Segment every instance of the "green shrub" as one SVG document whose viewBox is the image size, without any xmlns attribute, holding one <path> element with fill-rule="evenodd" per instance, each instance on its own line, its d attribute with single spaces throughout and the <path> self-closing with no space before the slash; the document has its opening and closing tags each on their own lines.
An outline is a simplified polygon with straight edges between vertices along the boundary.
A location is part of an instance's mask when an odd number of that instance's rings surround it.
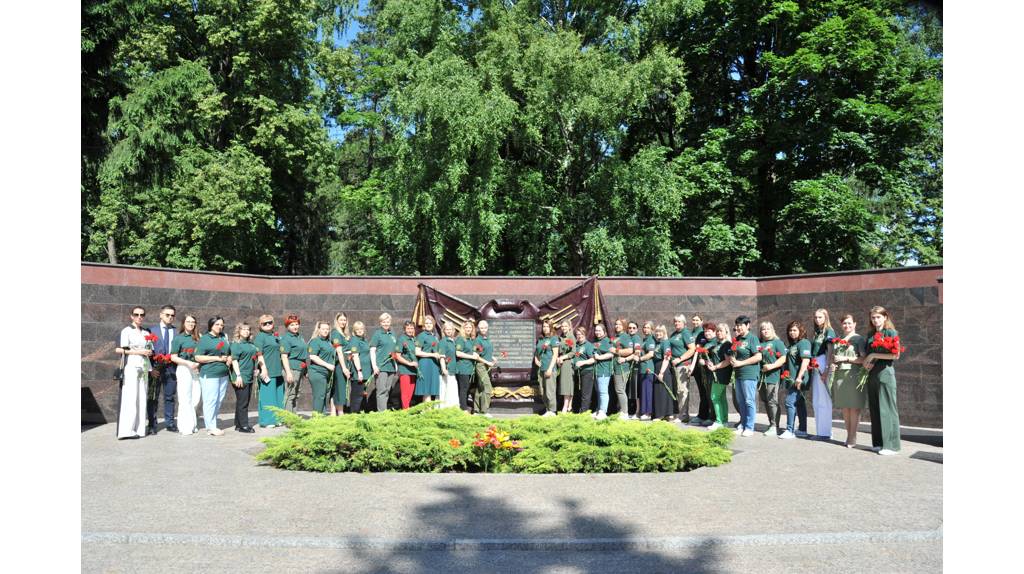
<svg viewBox="0 0 1024 574">
<path fill-rule="evenodd" d="M 505 472 L 532 473 L 672 472 L 724 464 L 731 460 L 730 444 L 734 434 L 726 428 L 709 433 L 682 429 L 662 421 L 646 424 L 621 420 L 616 416 L 596 422 L 588 415 L 531 416 L 513 420 L 491 420 L 467 414 L 456 408 L 439 409 L 430 404 L 422 404 L 405 411 L 374 412 L 338 417 L 326 417 L 315 414 L 308 420 L 292 413 L 277 411 L 288 431 L 278 436 L 261 439 L 268 446 L 256 457 L 284 469 L 330 472 Z M 498 452 L 473 446 L 474 440 L 485 438 L 490 425 L 510 434 L 505 446 L 519 446 Z"/>
</svg>

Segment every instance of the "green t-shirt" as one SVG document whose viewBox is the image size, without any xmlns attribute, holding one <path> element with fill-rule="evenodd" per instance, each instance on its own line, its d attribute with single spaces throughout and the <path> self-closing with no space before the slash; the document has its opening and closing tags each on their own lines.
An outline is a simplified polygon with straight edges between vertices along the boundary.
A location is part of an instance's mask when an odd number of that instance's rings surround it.
<svg viewBox="0 0 1024 574">
<path fill-rule="evenodd" d="M 337 355 L 330 339 L 317 336 L 313 338 L 307 345 L 307 352 L 309 356 L 316 356 L 328 364 L 333 365 L 337 364 Z M 330 371 L 326 368 L 314 362 L 310 361 L 309 368 L 309 373 L 315 373 L 321 376 L 328 376 Z"/>
<path fill-rule="evenodd" d="M 618 363 L 619 358 L 618 351 L 624 349 L 633 349 L 633 343 L 632 338 L 627 332 L 623 331 L 616 336 L 614 346 L 616 353 L 616 357 L 612 359 L 615 374 L 624 375 L 628 375 L 632 366 L 631 362 Z"/>
<path fill-rule="evenodd" d="M 305 364 L 308 359 L 307 344 L 300 335 L 294 334 L 287 330 L 281 337 L 281 344 L 285 349 L 285 353 L 287 354 L 290 368 L 294 371 L 300 371 L 306 366 Z"/>
<path fill-rule="evenodd" d="M 597 359 L 595 366 L 595 374 L 597 377 L 612 376 L 612 365 L 614 358 L 609 359 Z M 608 337 L 604 337 L 595 343 L 595 354 L 606 354 L 612 351 L 612 345 Z"/>
<path fill-rule="evenodd" d="M 727 342 L 721 342 L 716 339 L 709 343 L 708 349 L 711 360 L 718 364 L 727 359 L 733 354 L 731 341 Z M 732 368 L 729 364 L 715 371 L 716 382 L 719 384 L 729 384 L 732 372 Z"/>
<path fill-rule="evenodd" d="M 776 337 L 766 341 L 762 341 L 758 347 L 762 355 L 761 365 L 768 365 L 773 363 L 787 353 L 786 345 L 782 342 L 780 338 Z M 766 372 L 762 372 L 764 376 L 764 382 L 767 384 L 778 384 L 781 379 L 781 374 L 783 370 L 783 366 L 781 366 Z"/>
<path fill-rule="evenodd" d="M 687 329 L 682 329 L 671 334 L 668 340 L 671 346 L 673 360 L 682 357 L 690 346 L 694 344 L 691 332 Z"/>
<path fill-rule="evenodd" d="M 475 344 L 474 351 L 483 359 L 489 362 L 493 362 L 493 346 L 489 339 L 481 335 L 478 335 L 475 340 Z"/>
<path fill-rule="evenodd" d="M 535 348 L 535 357 L 539 358 L 540 364 L 539 370 L 541 374 L 547 371 L 550 366 L 553 356 L 554 348 L 558 343 L 556 337 L 542 337 L 537 342 Z"/>
<path fill-rule="evenodd" d="M 344 348 L 349 361 L 349 369 L 352 375 L 352 380 L 359 381 L 367 380 L 372 374 L 372 366 L 370 362 L 370 348 L 364 338 L 353 334 Z M 358 356 L 360 367 L 362 371 L 362 375 L 356 372 L 355 356 Z"/>
<path fill-rule="evenodd" d="M 397 343 L 397 339 L 391 330 L 386 331 L 378 328 L 374 333 L 369 342 L 369 347 L 376 349 L 375 357 L 378 368 L 381 372 L 396 372 L 396 366 L 395 362 L 392 358 L 391 354 L 396 349 Z"/>
<path fill-rule="evenodd" d="M 230 343 L 230 353 L 234 360 L 237 361 L 244 385 L 252 382 L 255 369 L 255 357 L 258 351 L 256 347 L 253 343 L 246 341 L 238 341 Z M 232 378 L 234 377 L 232 372 Z"/>
<path fill-rule="evenodd" d="M 440 340 L 438 348 L 440 353 L 444 354 L 447 372 L 451 375 L 459 374 L 461 373 L 456 372 L 457 362 L 456 350 L 457 344 L 454 338 L 445 337 Z"/>
<path fill-rule="evenodd" d="M 733 343 L 733 353 L 737 360 L 746 360 L 758 353 L 757 349 L 760 344 L 758 337 L 753 334 L 754 333 L 749 331 L 745 337 L 738 337 Z M 737 381 L 746 380 L 758 380 L 761 367 L 759 362 L 740 367 L 735 370 L 735 377 Z"/>
<path fill-rule="evenodd" d="M 422 331 L 415 337 L 415 346 L 425 353 L 434 353 L 439 352 L 438 347 L 438 339 L 432 332 Z M 419 365 L 425 364 L 424 361 L 432 361 L 436 365 L 438 365 L 437 359 L 424 357 L 417 357 Z"/>
<path fill-rule="evenodd" d="M 834 330 L 830 328 L 820 332 L 816 327 L 814 337 L 811 341 L 811 352 L 813 357 L 817 357 L 826 354 L 828 350 L 827 346 L 831 340 L 836 337 Z"/>
<path fill-rule="evenodd" d="M 639 371 L 641 375 L 652 374 L 656 374 L 656 369 L 660 368 L 660 364 L 656 366 L 654 356 L 650 359 L 639 361 Z M 659 345 L 652 334 L 641 342 L 641 355 L 645 355 L 654 351 Z"/>
<path fill-rule="evenodd" d="M 594 364 L 589 364 L 579 367 L 578 363 L 582 361 L 587 360 L 593 357 L 595 351 L 594 346 L 591 342 L 585 340 L 583 341 L 573 341 L 576 343 L 574 352 L 573 363 L 580 372 L 585 372 L 589 373 L 594 371 Z"/>
<path fill-rule="evenodd" d="M 415 339 L 403 333 L 398 339 L 397 344 L 397 351 L 404 359 L 415 363 L 418 359 L 415 355 Z M 416 368 L 400 363 L 398 366 L 398 373 L 401 375 L 416 375 Z"/>
<path fill-rule="evenodd" d="M 461 358 L 456 356 L 455 361 L 455 367 L 453 373 L 459 375 L 469 375 L 473 374 L 475 361 L 471 359 Z M 468 354 L 473 354 L 474 352 L 472 340 L 467 339 L 462 336 L 459 336 L 454 339 L 454 347 L 455 351 Z"/>
<path fill-rule="evenodd" d="M 267 370 L 267 376 L 273 378 L 284 376 L 281 354 L 286 352 L 285 348 L 276 334 L 271 334 L 261 331 L 256 334 L 254 339 L 254 343 L 259 353 L 263 357 Z"/>
<path fill-rule="evenodd" d="M 671 340 L 666 339 L 661 341 L 656 341 L 655 352 L 653 358 L 655 362 L 655 375 L 660 374 L 661 364 L 667 356 L 671 360 L 672 352 Z M 667 371 L 672 367 L 670 366 L 665 370 Z"/>
<path fill-rule="evenodd" d="M 195 352 L 196 355 L 212 356 L 228 356 L 230 353 L 230 344 L 227 337 L 223 334 L 219 337 L 214 337 L 211 332 L 207 332 L 200 339 Z M 211 363 L 203 363 L 200 367 L 200 376 L 211 378 L 227 377 L 229 374 L 228 366 L 222 362 L 215 362 Z"/>
<path fill-rule="evenodd" d="M 181 359 L 192 361 L 194 360 L 194 352 L 198 342 L 193 340 L 191 335 L 184 333 L 180 333 L 172 339 L 170 350 L 170 354 L 177 354 Z"/>
<path fill-rule="evenodd" d="M 796 377 L 803 359 L 812 359 L 811 344 L 807 339 L 801 339 L 790 345 L 786 351 L 786 368 L 789 372 L 788 380 L 794 383 L 787 382 L 787 388 L 793 385 L 796 381 Z M 812 367 L 809 365 L 800 381 L 801 385 L 801 390 L 806 390 L 809 379 L 809 374 Z"/>
</svg>

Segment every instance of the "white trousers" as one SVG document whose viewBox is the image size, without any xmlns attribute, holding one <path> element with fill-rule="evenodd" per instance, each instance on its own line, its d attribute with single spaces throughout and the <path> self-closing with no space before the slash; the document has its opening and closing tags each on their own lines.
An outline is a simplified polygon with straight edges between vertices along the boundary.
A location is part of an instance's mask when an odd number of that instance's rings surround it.
<svg viewBox="0 0 1024 574">
<path fill-rule="evenodd" d="M 458 385 L 455 375 L 451 374 L 446 376 L 440 375 L 440 393 L 438 399 L 440 402 L 440 408 L 444 408 L 453 406 L 459 408 L 460 404 L 458 397 Z"/>
<path fill-rule="evenodd" d="M 142 368 L 134 367 L 125 367 L 124 372 L 124 383 L 121 389 L 120 398 L 120 408 L 118 416 L 117 438 L 142 437 L 146 436 L 146 425 L 147 421 L 146 408 L 148 385 L 148 372 Z"/>
<path fill-rule="evenodd" d="M 196 409 L 200 403 L 201 395 L 201 389 L 198 374 L 186 366 L 178 365 L 176 370 L 178 403 L 177 420 L 179 431 L 182 435 L 190 435 L 198 431 L 198 420 Z"/>
<path fill-rule="evenodd" d="M 815 435 L 830 438 L 832 434 L 832 416 L 833 412 L 832 400 L 826 385 L 826 381 L 818 369 L 811 369 L 813 407 L 815 423 Z M 820 367 L 824 372 L 828 372 L 827 355 L 816 357 Z"/>
</svg>

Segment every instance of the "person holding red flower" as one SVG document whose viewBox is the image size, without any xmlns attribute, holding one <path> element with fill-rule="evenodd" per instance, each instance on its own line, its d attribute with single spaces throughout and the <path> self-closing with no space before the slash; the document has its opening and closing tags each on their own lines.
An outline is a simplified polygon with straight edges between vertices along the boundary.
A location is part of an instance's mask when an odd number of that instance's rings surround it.
<svg viewBox="0 0 1024 574">
<path fill-rule="evenodd" d="M 458 347 L 461 345 L 456 340 L 462 340 L 462 336 L 457 338 L 455 325 L 451 322 L 445 321 L 442 326 L 442 333 L 443 337 L 440 341 L 438 347 L 440 353 L 444 359 L 441 363 L 440 390 L 438 398 L 440 408 L 455 407 L 460 407 L 460 391 L 456 372 Z"/>
<path fill-rule="evenodd" d="M 194 354 L 199 340 L 199 336 L 197 319 L 192 315 L 186 314 L 183 318 L 179 332 L 171 342 L 171 361 L 177 366 L 176 371 L 178 405 L 177 418 L 179 432 L 185 437 L 198 432 L 196 409 L 200 402 L 201 393 L 199 378 L 199 363 L 194 360 Z"/>
<path fill-rule="evenodd" d="M 711 400 L 715 416 L 715 420 L 708 430 L 714 430 L 727 427 L 728 421 L 728 402 L 725 396 L 726 389 L 730 383 L 732 369 L 729 358 L 732 354 L 732 342 L 728 325 L 720 322 L 716 327 L 714 338 L 708 341 L 707 355 L 705 359 L 701 359 L 702 364 L 706 363 L 706 367 L 710 374 L 712 380 L 711 387 Z"/>
<path fill-rule="evenodd" d="M 340 416 L 344 414 L 344 407 L 349 404 L 349 394 L 348 383 L 351 373 L 348 368 L 348 363 L 345 351 L 350 339 L 347 315 L 343 312 L 337 312 L 334 319 L 334 326 L 330 332 L 330 343 L 335 353 L 331 402 L 331 411 L 334 416 Z"/>
<path fill-rule="evenodd" d="M 417 380 L 414 395 L 423 397 L 423 401 L 431 401 L 440 394 L 440 361 L 444 359 L 438 348 L 438 340 L 433 332 L 435 324 L 433 317 L 427 315 L 423 321 L 423 329 L 415 338 L 415 354 L 418 359 L 417 370 Z"/>
<path fill-rule="evenodd" d="M 477 357 L 474 350 L 476 336 L 475 331 L 475 323 L 470 320 L 462 322 L 461 332 L 457 332 L 454 339 L 455 347 L 455 358 L 453 363 L 449 363 L 448 368 L 454 375 L 457 382 L 457 401 L 461 409 L 467 413 L 471 412 L 469 400 L 469 394 L 475 369 L 475 361 Z"/>
<path fill-rule="evenodd" d="M 558 395 L 562 397 L 562 413 L 571 413 L 574 388 L 573 371 L 572 361 L 575 355 L 576 342 L 573 337 L 573 330 L 570 321 L 566 320 L 562 322 L 560 326 L 561 336 L 559 340 L 558 355 L 556 362 L 558 369 L 558 382 L 557 387 Z"/>
<path fill-rule="evenodd" d="M 676 375 L 677 369 L 673 368 L 672 361 L 674 353 L 672 341 L 665 325 L 658 325 L 655 329 L 656 344 L 653 356 L 656 372 L 656 379 L 653 383 L 653 419 L 674 420 L 678 411 Z"/>
<path fill-rule="evenodd" d="M 642 330 L 643 338 L 640 343 L 641 347 L 637 359 L 639 382 L 638 403 L 637 412 L 642 420 L 651 420 L 653 412 L 653 396 L 655 380 L 655 368 L 661 366 L 654 363 L 655 351 L 659 344 L 654 335 L 655 327 L 653 321 L 646 321 Z"/>
<path fill-rule="evenodd" d="M 326 321 L 317 321 L 313 334 L 308 343 L 307 350 L 310 362 L 307 372 L 313 395 L 312 412 L 323 412 L 329 406 L 331 381 L 335 368 L 336 352 L 329 338 L 331 327 Z"/>
<path fill-rule="evenodd" d="M 285 406 L 288 411 L 295 413 L 300 393 L 300 382 L 306 371 L 308 358 L 307 343 L 299 334 L 300 328 L 300 319 L 296 314 L 290 314 L 284 320 L 286 331 L 281 338 L 281 343 L 289 359 L 284 365 L 286 386 L 286 395 Z"/>
<path fill-rule="evenodd" d="M 864 367 L 868 372 L 867 382 L 869 406 L 871 410 L 871 424 L 873 449 L 881 455 L 896 455 L 900 449 L 899 418 L 897 408 L 897 390 L 893 363 L 905 349 L 901 345 L 897 331 L 886 309 L 880 306 L 874 306 L 870 311 L 871 326 L 866 336 L 867 354 L 864 359 Z"/>
<path fill-rule="evenodd" d="M 254 343 L 258 351 L 257 358 L 260 368 L 260 375 L 258 395 L 259 423 L 262 428 L 272 428 L 280 424 L 277 415 L 271 411 L 269 407 L 284 408 L 285 390 L 284 364 L 287 363 L 287 355 L 278 335 L 274 330 L 274 319 L 272 315 L 264 314 L 259 317 L 259 332 L 255 335 Z"/>
<path fill-rule="evenodd" d="M 579 380 L 580 392 L 579 414 L 588 411 L 593 412 L 592 405 L 592 400 L 595 383 L 595 361 L 593 357 L 595 352 L 595 347 L 587 338 L 587 329 L 581 325 L 575 329 L 573 364 Z"/>
<path fill-rule="evenodd" d="M 349 405 L 351 413 L 360 413 L 365 408 L 371 408 L 367 398 L 366 381 L 371 373 L 370 347 L 365 338 L 365 325 L 360 321 L 355 321 L 352 327 L 353 334 L 345 348 L 345 353 L 348 358 L 348 367 L 351 374 L 349 389 Z"/>
<path fill-rule="evenodd" d="M 227 388 L 229 371 L 232 363 L 230 351 L 230 343 L 224 332 L 224 318 L 217 316 L 208 320 L 208 331 L 200 338 L 195 353 L 195 361 L 200 364 L 200 384 L 202 395 L 204 424 L 209 435 L 220 436 L 224 434 L 217 426 L 217 416 Z"/>
<path fill-rule="evenodd" d="M 541 321 L 541 338 L 537 341 L 535 349 L 534 363 L 537 368 L 537 376 L 540 389 L 540 393 L 545 409 L 544 416 L 555 416 L 556 402 L 555 394 L 556 390 L 554 367 L 558 357 L 558 339 L 554 333 L 554 325 L 548 321 Z"/>
<path fill-rule="evenodd" d="M 806 437 L 807 419 L 806 402 L 803 393 L 807 388 L 810 380 L 809 375 L 812 359 L 811 342 L 807 340 L 804 326 L 798 321 L 791 321 L 787 326 L 787 333 L 789 344 L 786 355 L 786 370 L 782 373 L 786 390 L 787 430 L 777 438 L 784 439 L 791 439 L 797 437 L 794 433 L 794 417 L 799 419 L 798 433 Z"/>
<path fill-rule="evenodd" d="M 735 336 L 732 348 L 733 353 L 729 357 L 730 364 L 734 370 L 737 397 L 741 407 L 740 420 L 735 432 L 741 436 L 748 437 L 754 434 L 756 414 L 756 390 L 763 355 L 759 348 L 761 343 L 756 336 L 750 332 L 750 318 L 745 315 L 739 315 L 735 321 Z"/>
<path fill-rule="evenodd" d="M 785 363 L 785 358 L 787 347 L 776 334 L 773 323 L 767 321 L 760 323 L 760 339 L 761 343 L 758 348 L 762 354 L 762 358 L 760 370 L 759 391 L 762 402 L 765 406 L 768 417 L 769 428 L 763 432 L 764 436 L 779 436 L 778 429 L 780 417 L 780 411 L 778 403 L 778 395 L 781 371 Z"/>
<path fill-rule="evenodd" d="M 711 372 L 705 368 L 697 368 L 697 365 L 691 365 L 691 370 L 698 393 L 698 413 L 696 417 L 691 418 L 690 425 L 707 427 L 713 424 L 714 413 L 711 398 L 711 388 L 714 378 Z M 698 361 L 699 355 L 703 355 L 705 359 L 709 358 L 708 348 L 716 345 L 716 324 L 710 321 L 695 327 L 695 353 L 691 361 Z M 702 327 L 698 333 L 696 331 L 698 327 Z M 696 314 L 693 318 L 700 318 Z"/>
<path fill-rule="evenodd" d="M 842 410 L 846 432 L 846 448 L 854 448 L 857 443 L 857 435 L 861 410 L 867 406 L 866 392 L 858 387 L 862 372 L 862 363 L 864 352 L 864 338 L 856 333 L 856 324 L 852 315 L 846 314 L 841 318 L 842 338 L 834 338 L 831 343 L 832 355 L 829 365 L 833 401 L 834 407 Z"/>
<path fill-rule="evenodd" d="M 151 366 L 149 358 L 153 353 L 153 341 L 156 335 L 152 335 L 141 325 L 146 313 L 144 308 L 137 306 L 132 309 L 130 318 L 131 324 L 122 329 L 119 339 L 119 346 L 115 348 L 115 352 L 124 357 L 123 370 L 123 382 L 120 391 L 119 409 L 116 435 L 118 439 L 131 439 L 144 437 L 146 433 L 146 406 L 149 373 Z"/>
<path fill-rule="evenodd" d="M 493 354 L 493 346 L 488 337 L 489 325 L 486 320 L 482 320 L 477 323 L 478 334 L 475 340 L 475 353 L 476 357 L 474 366 L 477 388 L 474 399 L 474 413 L 490 418 L 489 410 L 490 402 L 493 391 L 490 376 L 490 369 L 494 367 L 496 363 Z"/>
</svg>

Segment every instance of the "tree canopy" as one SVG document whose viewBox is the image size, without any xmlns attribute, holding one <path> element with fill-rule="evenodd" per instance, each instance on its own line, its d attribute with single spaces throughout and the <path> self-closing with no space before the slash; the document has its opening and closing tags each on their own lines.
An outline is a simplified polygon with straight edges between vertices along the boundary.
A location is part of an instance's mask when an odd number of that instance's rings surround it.
<svg viewBox="0 0 1024 574">
<path fill-rule="evenodd" d="M 704 275 L 761 275 L 939 263 L 942 257 L 942 14 L 922 3 L 888 0 L 634 0 L 628 1 L 448 0 L 93 0 L 82 6 L 82 257 L 92 261 L 273 274 Z"/>
</svg>

